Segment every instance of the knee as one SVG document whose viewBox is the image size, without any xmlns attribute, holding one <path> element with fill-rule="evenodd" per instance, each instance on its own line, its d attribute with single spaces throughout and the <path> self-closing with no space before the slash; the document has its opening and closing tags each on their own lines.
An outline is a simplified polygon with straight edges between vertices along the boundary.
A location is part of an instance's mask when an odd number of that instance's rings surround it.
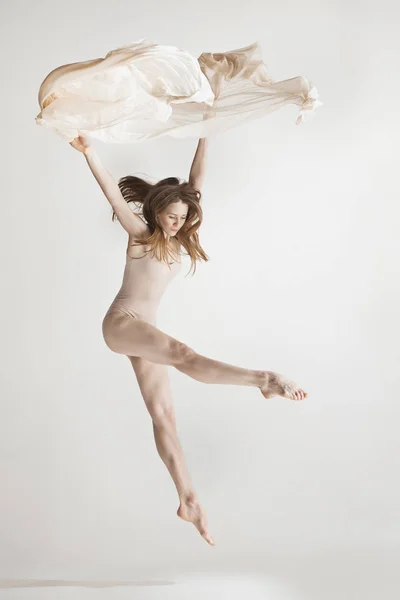
<svg viewBox="0 0 400 600">
<path fill-rule="evenodd" d="M 159 428 L 163 428 L 168 427 L 175 424 L 175 415 L 174 410 L 172 406 L 166 406 L 161 403 L 154 403 L 152 406 L 150 411 L 152 420 L 155 427 Z"/>
<path fill-rule="evenodd" d="M 172 357 L 173 365 L 180 365 L 184 364 L 193 359 L 196 354 L 194 350 L 185 344 L 181 342 L 176 342 L 172 350 Z"/>
</svg>

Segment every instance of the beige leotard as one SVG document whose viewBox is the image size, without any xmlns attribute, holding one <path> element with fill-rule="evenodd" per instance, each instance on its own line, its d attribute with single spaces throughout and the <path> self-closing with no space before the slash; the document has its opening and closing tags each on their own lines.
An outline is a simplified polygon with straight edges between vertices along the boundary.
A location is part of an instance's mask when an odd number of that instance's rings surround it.
<svg viewBox="0 0 400 600">
<path fill-rule="evenodd" d="M 131 257 L 127 251 L 123 279 L 121 287 L 109 308 L 105 316 L 115 312 L 122 313 L 128 316 L 144 320 L 154 324 L 156 320 L 156 313 L 162 296 L 169 283 L 179 271 L 181 266 L 180 260 L 169 264 L 160 261 L 152 257 L 149 252 L 142 257 L 138 258 Z"/>
</svg>

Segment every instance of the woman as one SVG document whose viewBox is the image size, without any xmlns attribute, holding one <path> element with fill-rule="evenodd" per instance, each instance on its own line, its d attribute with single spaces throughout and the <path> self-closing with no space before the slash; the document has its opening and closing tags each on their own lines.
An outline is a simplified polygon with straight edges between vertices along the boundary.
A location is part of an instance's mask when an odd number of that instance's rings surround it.
<svg viewBox="0 0 400 600">
<path fill-rule="evenodd" d="M 266 399 L 278 395 L 295 400 L 304 399 L 307 395 L 301 388 L 281 375 L 270 371 L 244 369 L 199 355 L 191 348 L 156 328 L 156 312 L 163 292 L 180 267 L 181 248 L 185 248 L 191 259 L 194 269 L 197 260 L 208 260 L 200 245 L 197 232 L 202 220 L 201 195 L 207 139 L 200 139 L 187 182 L 180 183 L 177 178 L 169 178 L 152 185 L 137 177 L 125 177 L 117 184 L 101 163 L 87 139 L 81 136 L 70 142 L 73 147 L 83 153 L 92 172 L 113 209 L 113 219 L 115 215 L 129 236 L 124 276 L 122 286 L 103 320 L 103 333 L 106 344 L 113 351 L 127 356 L 133 366 L 144 401 L 151 416 L 157 449 L 175 484 L 180 502 L 177 513 L 179 517 L 194 524 L 202 536 L 212 546 L 215 542 L 208 531 L 206 514 L 199 502 L 190 479 L 180 443 L 177 436 L 174 411 L 167 368 L 172 366 L 200 382 L 208 383 L 257 386 Z M 128 201 L 142 204 L 143 219 L 129 208 Z"/>
</svg>

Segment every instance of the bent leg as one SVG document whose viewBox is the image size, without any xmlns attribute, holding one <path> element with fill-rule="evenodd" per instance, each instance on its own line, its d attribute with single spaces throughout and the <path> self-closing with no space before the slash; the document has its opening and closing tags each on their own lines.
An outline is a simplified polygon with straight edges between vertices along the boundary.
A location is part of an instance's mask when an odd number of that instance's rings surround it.
<svg viewBox="0 0 400 600">
<path fill-rule="evenodd" d="M 115 352 L 131 356 L 143 358 L 153 363 L 171 366 L 200 382 L 207 383 L 251 386 L 258 387 L 266 398 L 279 395 L 296 400 L 302 399 L 308 395 L 294 383 L 280 375 L 269 371 L 253 370 L 243 368 L 208 358 L 197 353 L 185 344 L 166 334 L 156 327 L 145 321 L 119 313 L 107 314 L 103 322 L 103 333 L 105 341 L 109 348 Z"/>
<path fill-rule="evenodd" d="M 148 322 L 121 314 L 115 313 L 107 316 L 103 322 L 103 335 L 108 347 L 115 352 L 131 356 L 143 358 L 153 363 L 172 366 L 184 373 L 201 382 L 222 384 L 243 385 L 261 387 L 265 381 L 265 372 L 241 368 L 200 355 L 183 343 L 163 332 Z"/>
</svg>

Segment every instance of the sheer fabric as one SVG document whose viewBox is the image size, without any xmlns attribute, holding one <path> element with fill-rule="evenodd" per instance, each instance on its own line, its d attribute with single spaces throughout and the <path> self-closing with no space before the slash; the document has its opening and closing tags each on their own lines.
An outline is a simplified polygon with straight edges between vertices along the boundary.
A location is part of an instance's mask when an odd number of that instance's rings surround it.
<svg viewBox="0 0 400 600">
<path fill-rule="evenodd" d="M 273 81 L 261 57 L 261 49 L 257 42 L 247 47 L 222 53 L 204 53 L 197 59 L 184 50 L 173 46 L 159 45 L 146 39 L 111 51 L 103 58 L 64 65 L 51 72 L 42 83 L 39 92 L 40 112 L 36 118 L 38 124 L 52 129 L 69 142 L 81 133 L 105 142 L 134 142 L 165 135 L 177 138 L 206 137 L 263 116 L 288 104 L 295 104 L 301 109 L 295 124 L 300 123 L 320 105 L 317 90 L 307 78 L 300 76 L 281 81 Z"/>
</svg>

